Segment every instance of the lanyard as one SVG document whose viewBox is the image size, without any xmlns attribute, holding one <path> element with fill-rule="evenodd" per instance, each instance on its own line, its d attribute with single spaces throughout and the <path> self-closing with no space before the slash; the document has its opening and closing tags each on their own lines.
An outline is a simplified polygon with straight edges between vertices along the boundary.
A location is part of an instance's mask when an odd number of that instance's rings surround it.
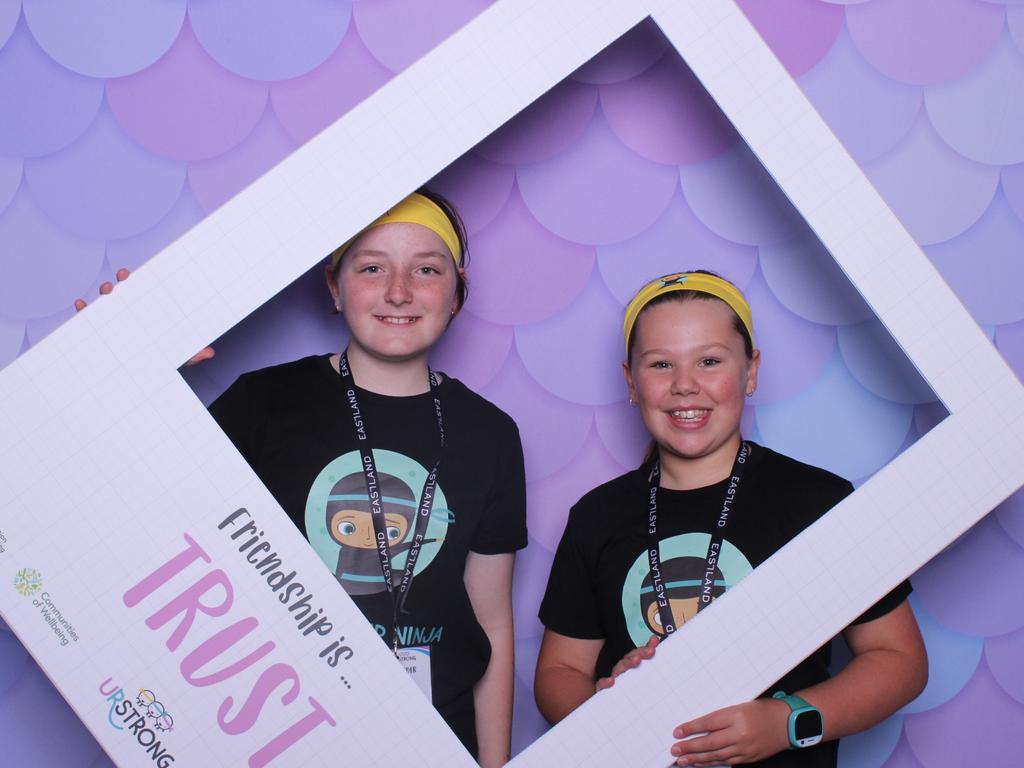
<svg viewBox="0 0 1024 768">
<path fill-rule="evenodd" d="M 751 451 L 750 444 L 742 441 L 732 469 L 716 525 L 718 530 L 712 534 L 706 556 L 697 607 L 698 613 L 711 603 L 717 564 L 724 538 L 724 532 L 730 518 L 744 470 Z M 648 552 L 652 585 L 657 602 L 660 622 L 666 636 L 676 631 L 661 567 L 660 544 L 657 535 L 657 521 L 660 462 L 656 458 L 649 477 L 649 507 Z"/>
<path fill-rule="evenodd" d="M 393 581 L 390 545 L 388 539 L 376 464 L 369 442 L 366 426 L 358 402 L 346 351 L 342 352 L 339 362 L 339 371 L 352 415 L 355 434 L 359 442 L 361 461 L 374 530 L 376 547 L 379 557 L 385 587 L 391 599 L 393 612 L 392 619 L 392 646 L 397 655 L 398 647 L 398 620 L 414 578 L 414 571 L 426 533 L 435 497 L 440 457 L 435 461 L 425 480 L 418 505 L 413 538 L 408 552 L 397 595 Z M 440 438 L 440 447 L 443 452 L 445 444 L 445 437 L 438 378 L 432 370 L 428 370 L 431 390 Z"/>
</svg>

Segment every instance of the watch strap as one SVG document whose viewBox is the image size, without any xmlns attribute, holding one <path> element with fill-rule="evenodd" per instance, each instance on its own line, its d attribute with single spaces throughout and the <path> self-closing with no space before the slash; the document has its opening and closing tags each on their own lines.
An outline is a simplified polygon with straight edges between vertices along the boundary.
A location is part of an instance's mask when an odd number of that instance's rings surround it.
<svg viewBox="0 0 1024 768">
<path fill-rule="evenodd" d="M 789 706 L 792 711 L 802 708 L 815 708 L 801 697 L 795 694 L 787 694 L 783 691 L 779 691 L 773 694 L 772 698 L 785 701 Z"/>
</svg>

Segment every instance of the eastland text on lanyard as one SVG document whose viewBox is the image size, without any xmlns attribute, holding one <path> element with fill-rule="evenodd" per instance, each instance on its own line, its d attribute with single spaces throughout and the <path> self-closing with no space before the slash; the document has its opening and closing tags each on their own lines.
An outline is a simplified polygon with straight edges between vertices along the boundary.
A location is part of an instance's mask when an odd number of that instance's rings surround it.
<svg viewBox="0 0 1024 768">
<path fill-rule="evenodd" d="M 396 596 L 392 572 L 391 556 L 376 465 L 370 445 L 365 422 L 358 404 L 354 382 L 349 365 L 346 350 L 340 356 L 339 371 L 352 414 L 354 430 L 359 443 L 361 462 L 384 584 L 392 603 L 392 648 L 398 656 L 398 621 L 413 581 L 415 568 L 426 533 L 434 501 L 441 458 L 439 454 L 427 476 L 420 496 L 413 536 Z M 433 398 L 442 452 L 445 444 L 445 435 L 437 374 L 431 370 L 429 374 L 430 387 Z"/>
<path fill-rule="evenodd" d="M 752 447 L 746 442 L 742 441 L 732 468 L 717 522 L 717 530 L 711 536 L 705 560 L 697 607 L 698 613 L 711 603 L 717 563 L 724 539 L 724 532 L 731 516 L 736 502 L 740 482 Z M 658 497 L 660 473 L 660 461 L 655 459 L 649 478 L 649 509 L 648 550 L 651 579 L 658 608 L 658 617 L 665 635 L 673 634 L 676 628 L 662 573 L 660 553 L 660 542 L 657 536 Z"/>
</svg>

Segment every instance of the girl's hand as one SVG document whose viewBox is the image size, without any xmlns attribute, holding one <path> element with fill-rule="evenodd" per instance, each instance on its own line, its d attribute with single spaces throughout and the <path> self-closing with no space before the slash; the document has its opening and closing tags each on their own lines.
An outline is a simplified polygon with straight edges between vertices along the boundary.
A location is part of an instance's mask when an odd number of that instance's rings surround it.
<svg viewBox="0 0 1024 768">
<path fill-rule="evenodd" d="M 610 676 L 598 679 L 595 684 L 595 692 L 610 688 L 614 683 L 615 678 L 626 671 L 635 668 L 644 660 L 653 658 L 656 647 L 660 641 L 659 636 L 652 635 L 645 645 L 628 652 L 613 668 Z"/>
<path fill-rule="evenodd" d="M 112 292 L 114 284 L 108 281 L 101 284 L 99 291 L 100 295 L 106 295 Z M 120 282 L 126 279 L 130 275 L 130 271 L 126 268 L 121 268 L 116 273 L 116 281 Z M 77 298 L 74 302 L 75 309 L 80 312 L 87 306 L 87 302 L 81 298 Z"/>
<path fill-rule="evenodd" d="M 763 760 L 789 747 L 787 726 L 790 707 L 782 700 L 759 698 L 753 701 L 721 709 L 678 726 L 673 733 L 674 738 L 681 739 L 671 747 L 671 753 L 678 766 L 735 765 Z"/>
<path fill-rule="evenodd" d="M 213 347 L 206 346 L 184 364 L 187 366 L 192 366 L 214 357 L 215 353 Z M 101 284 L 99 291 L 100 295 L 105 295 L 109 294 L 113 291 L 115 284 L 108 281 Z M 120 268 L 116 273 L 115 277 L 118 283 L 127 279 L 131 272 L 126 268 Z M 77 298 L 74 303 L 75 310 L 79 312 L 86 308 L 87 302 L 81 298 Z"/>
</svg>

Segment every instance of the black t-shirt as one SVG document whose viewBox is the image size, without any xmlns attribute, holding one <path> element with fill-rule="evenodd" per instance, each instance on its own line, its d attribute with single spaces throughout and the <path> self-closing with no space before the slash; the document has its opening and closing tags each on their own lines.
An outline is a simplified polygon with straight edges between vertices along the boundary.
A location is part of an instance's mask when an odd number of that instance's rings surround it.
<svg viewBox="0 0 1024 768">
<path fill-rule="evenodd" d="M 467 553 L 494 554 L 511 552 L 526 546 L 524 467 L 518 428 L 510 417 L 454 379 L 444 377 L 437 390 L 443 409 L 445 441 L 434 504 L 397 632 L 402 646 L 431 645 L 432 702 L 470 751 L 476 751 L 472 688 L 485 672 L 490 656 L 490 645 L 473 612 L 463 580 Z M 382 637 L 391 640 L 393 610 L 373 543 L 371 516 L 351 412 L 339 374 L 324 355 L 244 374 L 209 407 L 212 415 Z M 440 436 L 431 393 L 407 397 L 384 396 L 356 387 L 357 398 L 376 463 L 389 537 L 394 582 L 401 580 L 424 480 L 440 452 Z"/>
<path fill-rule="evenodd" d="M 613 665 L 630 650 L 644 644 L 652 634 L 662 634 L 651 581 L 648 554 L 648 465 L 619 477 L 589 492 L 573 507 L 555 557 L 539 617 L 549 630 L 571 637 L 606 640 L 597 663 L 597 676 L 608 676 Z M 713 595 L 722 594 L 854 490 L 849 482 L 824 470 L 804 464 L 750 442 L 752 449 L 718 558 Z M 658 489 L 658 532 L 662 574 L 677 627 L 694 614 L 711 534 L 717 531 L 717 523 L 729 479 L 710 486 L 685 491 Z M 827 679 L 831 648 L 827 643 L 762 694 L 783 690 L 792 693 Z M 782 753 L 756 766 L 835 766 L 838 742 L 833 741 L 810 748 Z M 911 587 L 906 581 L 856 620 L 863 623 L 886 614 L 906 599 Z"/>
</svg>

